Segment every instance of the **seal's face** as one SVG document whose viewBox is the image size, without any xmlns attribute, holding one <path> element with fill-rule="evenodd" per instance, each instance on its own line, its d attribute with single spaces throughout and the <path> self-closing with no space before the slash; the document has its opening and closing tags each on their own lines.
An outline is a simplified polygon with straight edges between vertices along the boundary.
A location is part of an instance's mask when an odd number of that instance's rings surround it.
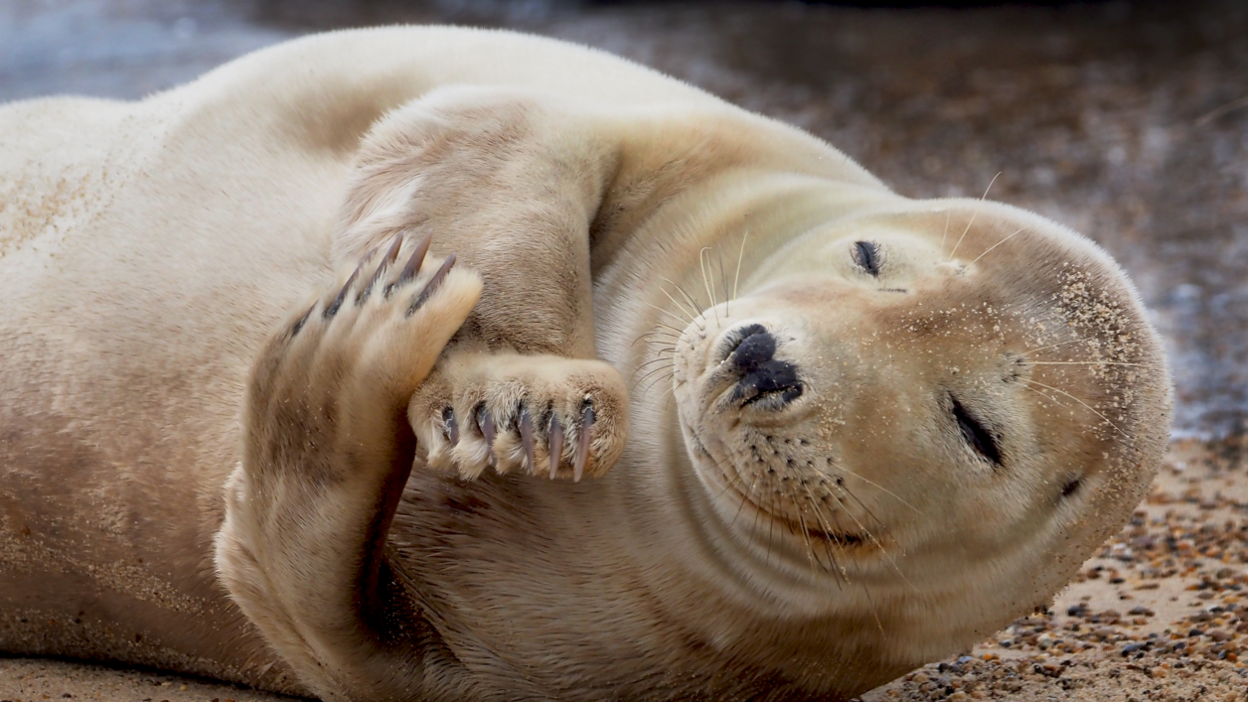
<svg viewBox="0 0 1248 702">
<path fill-rule="evenodd" d="M 1165 366 L 1143 337 L 1152 333 L 1120 272 L 1093 245 L 1040 219 L 1002 206 L 974 204 L 973 209 L 880 216 L 806 234 L 762 262 L 741 298 L 704 311 L 676 343 L 674 385 L 687 451 L 733 541 L 757 554 L 768 570 L 806 573 L 829 592 L 828 612 L 852 593 L 864 590 L 877 611 L 929 616 L 943 604 L 958 604 L 963 620 L 946 632 L 950 640 L 987 633 L 1053 594 L 1136 502 L 1153 474 L 1169 412 L 1140 413 L 1148 407 L 1168 407 Z"/>
</svg>

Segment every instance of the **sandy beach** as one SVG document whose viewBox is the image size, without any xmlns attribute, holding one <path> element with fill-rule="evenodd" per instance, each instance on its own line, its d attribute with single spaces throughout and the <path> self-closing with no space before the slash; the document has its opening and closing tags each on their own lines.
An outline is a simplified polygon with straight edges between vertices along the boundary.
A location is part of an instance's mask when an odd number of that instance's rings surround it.
<svg viewBox="0 0 1248 702">
<path fill-rule="evenodd" d="M 0 101 L 69 92 L 131 99 L 180 83 L 238 55 L 309 31 L 390 22 L 451 22 L 513 27 L 601 47 L 672 73 L 753 110 L 797 124 L 832 142 L 905 196 L 979 195 L 995 179 L 990 197 L 1035 210 L 1087 234 L 1112 253 L 1135 280 L 1167 344 L 1174 371 L 1177 411 L 1170 452 L 1149 496 L 1124 528 L 1048 607 L 1018 621 L 967 652 L 925 667 L 863 697 L 864 702 L 986 699 L 1127 702 L 1248 700 L 1248 438 L 1248 8 L 1230 0 L 1177 3 L 1104 3 L 1055 7 L 980 7 L 969 9 L 864 9 L 790 3 L 644 4 L 546 2 L 348 2 L 344 0 L 122 0 L 0 0 Z M 60 699 L 247 702 L 287 698 L 157 672 L 124 670 L 72 662 L 0 658 L 0 701 Z"/>
</svg>

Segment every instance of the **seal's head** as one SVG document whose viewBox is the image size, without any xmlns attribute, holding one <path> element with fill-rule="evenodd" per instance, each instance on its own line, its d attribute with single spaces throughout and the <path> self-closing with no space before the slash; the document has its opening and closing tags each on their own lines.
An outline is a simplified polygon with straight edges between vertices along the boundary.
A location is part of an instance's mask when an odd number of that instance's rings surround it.
<svg viewBox="0 0 1248 702">
<path fill-rule="evenodd" d="M 688 454 L 719 518 L 726 547 L 752 555 L 752 566 L 742 569 L 757 588 L 818 619 L 855 618 L 862 626 L 834 627 L 839 638 L 852 631 L 857 640 L 832 642 L 872 661 L 861 666 L 882 679 L 965 647 L 1049 599 L 1129 514 L 1154 476 L 1167 437 L 1171 403 L 1164 355 L 1137 295 L 1118 267 L 1093 243 L 1038 216 L 999 204 L 954 200 L 912 204 L 912 209 L 871 214 L 806 233 L 763 259 L 736 300 L 704 311 L 676 343 L 675 396 Z"/>
</svg>

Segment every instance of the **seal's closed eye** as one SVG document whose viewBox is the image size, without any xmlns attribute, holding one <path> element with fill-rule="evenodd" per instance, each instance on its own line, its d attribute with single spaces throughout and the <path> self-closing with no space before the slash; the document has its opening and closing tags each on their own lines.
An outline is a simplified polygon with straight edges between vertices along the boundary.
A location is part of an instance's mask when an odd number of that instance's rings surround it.
<svg viewBox="0 0 1248 702">
<path fill-rule="evenodd" d="M 866 241 L 859 241 L 854 244 L 853 256 L 855 261 L 864 271 L 873 276 L 878 277 L 880 272 L 880 257 L 878 244 Z"/>
<path fill-rule="evenodd" d="M 996 438 L 971 414 L 965 408 L 956 398 L 951 396 L 952 411 L 966 440 L 978 453 L 996 466 L 1002 466 L 1002 456 Z"/>
<path fill-rule="evenodd" d="M 1082 478 L 1073 478 L 1065 482 L 1061 491 L 1062 498 L 1069 497 L 1079 490 L 1082 484 Z"/>
</svg>

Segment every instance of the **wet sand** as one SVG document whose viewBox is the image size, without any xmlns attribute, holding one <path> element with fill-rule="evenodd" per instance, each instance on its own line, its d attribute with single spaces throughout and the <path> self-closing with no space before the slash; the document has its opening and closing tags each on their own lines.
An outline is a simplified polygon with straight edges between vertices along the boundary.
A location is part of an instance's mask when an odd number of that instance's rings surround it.
<svg viewBox="0 0 1248 702">
<path fill-rule="evenodd" d="M 746 107 L 802 126 L 830 141 L 908 196 L 980 195 L 998 173 L 990 197 L 1030 208 L 1070 225 L 1105 246 L 1133 276 L 1165 339 L 1174 367 L 1178 404 L 1173 448 L 1151 494 L 1134 519 L 1047 609 L 1019 621 L 974 649 L 865 695 L 868 702 L 980 699 L 1039 700 L 1248 700 L 1248 572 L 1248 479 L 1244 462 L 1248 388 L 1248 9 L 1236 1 L 968 9 L 868 10 L 782 3 L 702 4 L 582 4 L 544 0 L 517 3 L 296 0 L 0 0 L 0 100 L 70 92 L 132 99 L 177 84 L 244 52 L 316 29 L 404 21 L 440 21 L 513 27 L 599 46 L 677 75 Z M 76 698 L 111 700 L 272 700 L 281 698 L 159 674 L 49 661 L 0 659 L 0 701 Z"/>
</svg>

